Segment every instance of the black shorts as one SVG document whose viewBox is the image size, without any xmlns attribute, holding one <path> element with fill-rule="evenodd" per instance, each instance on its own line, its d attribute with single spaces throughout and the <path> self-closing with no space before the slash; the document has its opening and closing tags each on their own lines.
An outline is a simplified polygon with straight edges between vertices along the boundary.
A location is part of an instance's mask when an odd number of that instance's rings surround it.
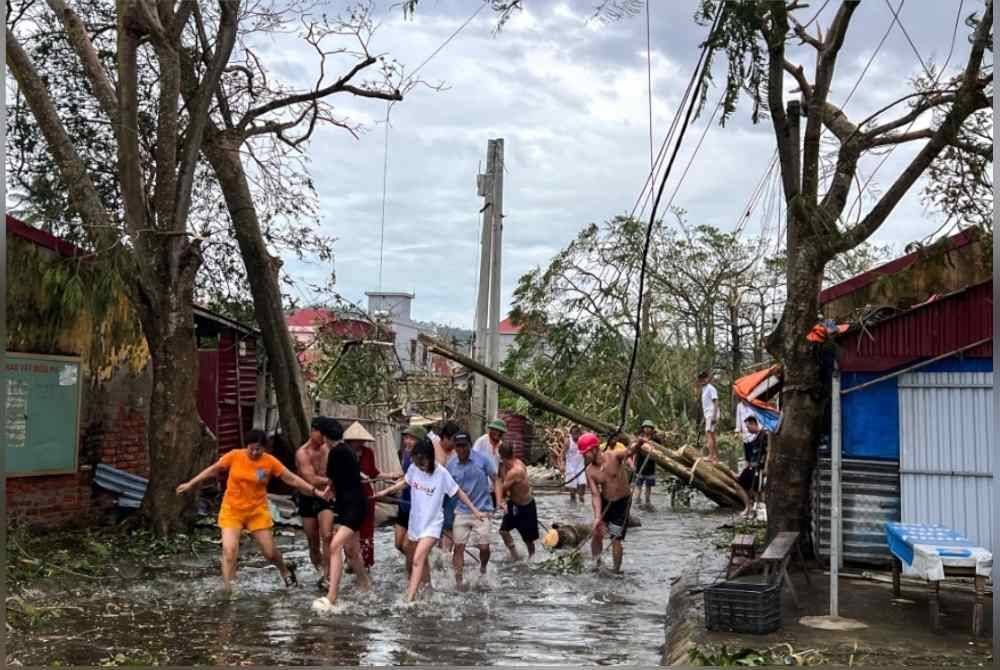
<svg viewBox="0 0 1000 670">
<path fill-rule="evenodd" d="M 311 496 L 306 496 L 299 493 L 297 504 L 299 516 L 304 519 L 309 518 L 317 518 L 320 512 L 325 511 L 335 512 L 335 503 L 331 500 L 329 501 L 319 497 Z"/>
<path fill-rule="evenodd" d="M 365 498 L 352 498 L 337 500 L 336 513 L 334 524 L 345 526 L 356 532 L 360 530 L 368 511 Z"/>
<path fill-rule="evenodd" d="M 399 504 L 398 510 L 394 525 L 407 529 L 409 524 L 410 510 L 410 505 Z"/>
<path fill-rule="evenodd" d="M 610 538 L 624 540 L 627 532 L 627 529 L 631 495 L 627 495 L 612 502 L 602 497 L 602 510 L 603 514 L 602 519 L 607 527 Z"/>
<path fill-rule="evenodd" d="M 739 474 L 738 481 L 742 488 L 749 493 L 750 492 L 759 490 L 761 486 L 761 473 L 756 469 L 748 467 L 746 468 Z"/>
<path fill-rule="evenodd" d="M 533 499 L 524 505 L 517 505 L 509 503 L 501 524 L 500 532 L 508 532 L 516 529 L 525 543 L 533 542 L 539 539 L 539 533 L 536 503 Z"/>
</svg>

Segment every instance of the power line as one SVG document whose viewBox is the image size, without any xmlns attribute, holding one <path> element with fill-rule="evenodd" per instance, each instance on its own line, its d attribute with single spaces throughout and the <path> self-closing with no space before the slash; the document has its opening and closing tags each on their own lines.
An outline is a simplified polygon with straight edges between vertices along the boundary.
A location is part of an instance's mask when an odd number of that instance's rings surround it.
<svg viewBox="0 0 1000 670">
<path fill-rule="evenodd" d="M 414 77 L 456 37 L 466 27 L 476 18 L 489 3 L 489 0 L 484 0 L 475 12 L 474 12 L 433 52 L 418 66 L 410 76 L 410 79 Z"/>
<path fill-rule="evenodd" d="M 620 411 L 620 419 L 617 432 L 621 433 L 627 420 L 629 399 L 641 335 L 645 280 L 652 235 L 656 220 L 656 213 L 672 168 L 678 153 L 695 107 L 697 106 L 698 92 L 703 84 L 708 65 L 707 56 L 710 48 L 707 39 L 703 46 L 698 68 L 696 68 L 693 81 L 697 82 L 695 86 L 670 158 L 665 168 L 653 205 L 647 228 L 639 277 L 638 294 L 634 327 L 635 333 L 630 361 L 624 386 Z M 709 34 L 713 34 L 717 28 L 726 7 L 725 3 L 720 3 Z"/>
<path fill-rule="evenodd" d="M 889 0 L 885 0 L 885 4 L 889 8 L 893 15 L 895 22 L 898 23 L 904 35 L 912 50 L 918 59 L 928 77 L 932 77 L 932 73 L 927 66 L 909 34 L 899 17 L 899 13 L 902 9 L 905 0 L 901 0 L 900 4 L 898 8 L 894 8 Z"/>
<path fill-rule="evenodd" d="M 710 117 L 706 124 L 704 129 L 677 183 L 668 200 L 665 210 L 669 210 L 693 163 L 694 159 L 698 153 L 704 141 L 709 129 L 711 128 L 719 110 L 722 106 L 726 93 L 724 90 Z"/>
</svg>

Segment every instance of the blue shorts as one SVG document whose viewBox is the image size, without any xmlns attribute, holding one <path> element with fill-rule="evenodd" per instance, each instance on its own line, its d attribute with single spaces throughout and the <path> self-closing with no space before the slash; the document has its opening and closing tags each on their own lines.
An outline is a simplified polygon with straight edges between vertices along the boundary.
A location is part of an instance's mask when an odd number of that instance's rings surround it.
<svg viewBox="0 0 1000 670">
<path fill-rule="evenodd" d="M 656 480 L 655 476 L 643 476 L 641 475 L 636 477 L 636 483 L 638 487 L 648 486 L 653 488 L 656 484 Z"/>
<path fill-rule="evenodd" d="M 443 531 L 451 531 L 453 528 L 455 517 L 455 511 L 457 504 L 457 497 L 445 497 L 443 505 L 444 518 L 443 527 Z"/>
</svg>

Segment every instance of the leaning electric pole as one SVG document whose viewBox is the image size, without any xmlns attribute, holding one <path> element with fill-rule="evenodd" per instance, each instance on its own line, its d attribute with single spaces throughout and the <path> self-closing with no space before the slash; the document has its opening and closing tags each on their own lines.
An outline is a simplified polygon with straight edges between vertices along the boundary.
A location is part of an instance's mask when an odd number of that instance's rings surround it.
<svg viewBox="0 0 1000 670">
<path fill-rule="evenodd" d="M 488 141 L 486 172 L 477 176 L 478 194 L 483 198 L 480 267 L 473 356 L 478 362 L 495 369 L 499 364 L 500 337 L 499 333 L 501 289 L 502 236 L 503 138 Z M 480 433 L 485 431 L 485 423 L 496 417 L 498 406 L 498 388 L 496 384 L 476 376 L 472 400 L 472 422 L 477 425 Z"/>
</svg>

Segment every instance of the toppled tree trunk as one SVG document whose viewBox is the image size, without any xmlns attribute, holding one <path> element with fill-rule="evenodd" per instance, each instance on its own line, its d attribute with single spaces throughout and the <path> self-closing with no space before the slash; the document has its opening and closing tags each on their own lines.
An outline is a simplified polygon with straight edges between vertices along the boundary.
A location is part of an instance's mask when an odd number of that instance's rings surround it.
<svg viewBox="0 0 1000 670">
<path fill-rule="evenodd" d="M 670 474 L 682 479 L 721 506 L 740 509 L 749 505 L 746 495 L 725 469 L 703 460 L 692 473 L 693 460 L 688 466 L 679 460 L 676 454 L 660 444 L 648 442 L 641 447 L 642 453 L 648 453 L 650 458 Z M 505 375 L 485 366 L 431 337 L 422 334 L 418 337 L 428 350 L 454 361 L 523 397 L 537 407 L 561 416 L 606 436 L 616 434 L 616 427 L 608 423 L 596 420 L 565 406 L 510 378 Z M 625 434 L 626 439 L 635 439 L 630 435 Z"/>
<path fill-rule="evenodd" d="M 567 548 L 576 548 L 591 537 L 592 531 L 592 526 L 586 523 L 568 524 L 563 524 L 553 523 L 551 529 L 543 536 L 542 545 L 551 550 Z"/>
</svg>

